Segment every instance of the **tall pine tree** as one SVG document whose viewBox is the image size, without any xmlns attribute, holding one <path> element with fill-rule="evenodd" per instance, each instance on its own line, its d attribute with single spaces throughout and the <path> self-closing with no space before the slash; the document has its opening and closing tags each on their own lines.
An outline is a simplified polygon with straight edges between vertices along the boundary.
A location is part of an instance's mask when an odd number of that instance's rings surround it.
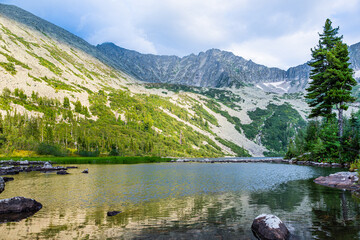
<svg viewBox="0 0 360 240">
<path fill-rule="evenodd" d="M 311 50 L 312 54 L 312 59 L 309 64 L 312 68 L 310 75 L 312 80 L 309 84 L 308 92 L 305 97 L 308 99 L 308 103 L 311 108 L 310 118 L 321 116 L 330 119 L 336 115 L 331 112 L 335 107 L 338 112 L 338 117 L 339 137 L 343 137 L 343 111 L 348 108 L 347 103 L 353 102 L 355 100 L 351 95 L 352 86 L 356 86 L 356 82 L 353 77 L 353 70 L 349 66 L 349 59 L 347 45 L 342 42 L 342 36 L 338 36 L 339 27 L 333 28 L 329 19 L 327 19 L 325 23 L 324 29 L 322 34 L 319 34 L 320 38 L 318 46 Z"/>
<path fill-rule="evenodd" d="M 353 71 L 350 67 L 349 58 L 349 54 L 347 45 L 339 41 L 327 54 L 328 67 L 324 73 L 327 85 L 330 87 L 326 93 L 324 98 L 325 102 L 331 103 L 335 108 L 338 112 L 338 124 L 339 134 L 340 140 L 343 136 L 343 112 L 348 109 L 347 103 L 355 102 L 355 98 L 351 94 L 352 87 L 356 85 L 357 83 L 353 77 Z"/>
<path fill-rule="evenodd" d="M 341 41 L 342 37 L 337 36 L 338 34 L 339 27 L 333 29 L 331 20 L 327 19 L 324 26 L 322 34 L 319 34 L 319 44 L 313 49 L 311 49 L 312 55 L 312 59 L 309 63 L 309 65 L 312 69 L 311 70 L 310 77 L 312 80 L 309 84 L 309 88 L 305 90 L 309 93 L 305 96 L 308 100 L 308 103 L 311 108 L 311 112 L 308 118 L 312 118 L 320 116 L 328 118 L 328 119 L 332 117 L 332 104 L 325 101 L 325 94 L 329 87 L 326 83 L 326 79 L 324 75 L 325 72 L 328 67 L 327 52 L 333 48 L 336 44 L 336 43 Z"/>
</svg>

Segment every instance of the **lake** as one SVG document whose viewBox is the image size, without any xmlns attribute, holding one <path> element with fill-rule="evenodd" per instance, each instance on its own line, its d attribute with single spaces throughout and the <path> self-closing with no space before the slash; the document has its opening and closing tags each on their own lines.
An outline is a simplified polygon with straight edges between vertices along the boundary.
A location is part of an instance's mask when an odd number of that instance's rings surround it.
<svg viewBox="0 0 360 240">
<path fill-rule="evenodd" d="M 78 165 L 79 169 L 69 169 L 70 175 L 57 175 L 53 173 L 41 173 L 37 172 L 23 173 L 14 176 L 15 180 L 7 183 L 5 191 L 0 195 L 1 198 L 22 196 L 35 199 L 43 204 L 43 208 L 33 216 L 19 222 L 0 224 L 0 239 L 6 239 L 133 239 L 254 239 L 250 228 L 254 218 L 262 213 L 271 213 L 283 220 L 293 235 L 291 239 L 358 239 L 360 235 L 360 205 L 356 198 L 352 197 L 351 193 L 317 185 L 312 182 L 315 177 L 327 175 L 340 170 L 305 166 L 265 163 L 219 163 L 211 164 L 189 163 L 161 163 L 159 164 L 113 165 Z M 107 211 L 119 210 L 123 212 L 113 217 L 107 217 Z M 89 174 L 80 173 L 85 168 L 89 168 Z"/>
</svg>

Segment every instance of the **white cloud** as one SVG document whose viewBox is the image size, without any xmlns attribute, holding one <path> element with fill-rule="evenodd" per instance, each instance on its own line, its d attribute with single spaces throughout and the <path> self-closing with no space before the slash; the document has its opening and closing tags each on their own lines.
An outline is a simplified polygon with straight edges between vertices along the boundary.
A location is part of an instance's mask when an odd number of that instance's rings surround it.
<svg viewBox="0 0 360 240">
<path fill-rule="evenodd" d="M 269 67 L 277 67 L 285 69 L 289 68 L 289 67 L 304 63 L 310 60 L 311 54 L 310 48 L 314 47 L 318 40 L 316 29 L 308 32 L 296 32 L 292 34 L 282 36 L 275 38 L 261 38 L 243 42 L 241 43 L 233 43 L 224 49 L 232 52 L 237 55 L 253 61 L 257 63 L 265 65 Z"/>
<path fill-rule="evenodd" d="M 3 2 L 18 5 L 36 14 L 81 36 L 93 44 L 99 44 L 103 42 L 113 42 L 122 47 L 139 51 L 144 53 L 173 54 L 181 56 L 206 50 L 210 48 L 218 48 L 233 51 L 238 55 L 262 64 L 284 68 L 295 65 L 301 64 L 309 60 L 310 48 L 316 45 L 318 37 L 317 32 L 321 32 L 326 18 L 331 18 L 335 26 L 340 26 L 340 34 L 344 34 L 344 39 L 349 45 L 360 41 L 360 32 L 355 29 L 360 29 L 360 0 L 354 0 L 308 0 L 296 1 L 280 0 L 276 1 L 260 0 L 165 0 L 75 0 L 3 0 Z"/>
</svg>

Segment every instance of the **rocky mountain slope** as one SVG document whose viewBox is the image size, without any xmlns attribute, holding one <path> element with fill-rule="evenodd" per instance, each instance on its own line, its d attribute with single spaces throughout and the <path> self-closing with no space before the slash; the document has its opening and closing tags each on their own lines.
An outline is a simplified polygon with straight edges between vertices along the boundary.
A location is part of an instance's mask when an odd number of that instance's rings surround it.
<svg viewBox="0 0 360 240">
<path fill-rule="evenodd" d="M 221 51 L 217 49 L 212 49 L 205 52 L 202 52 L 197 55 L 192 54 L 181 58 L 174 56 L 160 56 L 149 54 L 141 54 L 135 51 L 128 50 L 117 46 L 112 43 L 105 43 L 97 46 L 97 48 L 116 63 L 116 68 L 125 71 L 143 81 L 150 82 L 180 84 L 193 86 L 222 88 L 223 87 L 233 87 L 238 88 L 245 85 L 274 82 L 287 82 L 286 87 L 288 92 L 296 92 L 308 78 L 309 67 L 305 64 L 297 67 L 291 68 L 287 71 L 276 68 L 269 68 L 244 59 L 244 58 L 236 56 L 232 52 Z"/>
<path fill-rule="evenodd" d="M 180 84 L 192 86 L 211 87 L 219 88 L 224 87 L 233 87 L 238 88 L 245 85 L 255 85 L 264 90 L 270 92 L 291 93 L 293 92 L 304 91 L 309 77 L 310 67 L 306 64 L 292 67 L 285 71 L 277 68 L 269 68 L 244 59 L 229 52 L 212 49 L 197 55 L 192 54 L 181 58 L 174 56 L 160 56 L 149 54 L 142 54 L 135 51 L 125 49 L 117 46 L 112 43 L 104 43 L 97 46 L 98 49 L 115 62 L 115 67 L 128 73 L 143 81 L 148 82 L 165 83 Z M 349 47 L 352 66 L 357 73 L 355 76 L 360 79 L 360 42 Z"/>
<path fill-rule="evenodd" d="M 284 82 L 288 83 L 282 70 L 267 68 L 219 50 L 211 50 L 198 56 L 192 55 L 182 59 L 175 57 L 160 57 L 148 55 L 146 63 L 137 64 L 132 55 L 142 58 L 140 53 L 125 51 L 122 60 L 114 60 L 107 54 L 78 37 L 19 8 L 0 4 L 0 154 L 12 154 L 16 151 L 35 152 L 43 154 L 50 150 L 59 155 L 76 153 L 86 155 L 97 154 L 144 155 L 198 157 L 283 155 L 289 140 L 300 127 L 304 126 L 307 109 L 301 93 L 287 94 L 279 94 L 266 92 L 259 88 L 283 87 Z M 152 76 L 164 77 L 168 74 L 175 78 L 182 76 L 180 83 L 196 85 L 200 87 L 161 83 L 143 84 L 135 78 L 146 74 L 153 69 Z M 295 73 L 304 70 L 307 66 L 300 66 L 289 71 L 294 77 L 303 76 Z M 277 76 L 280 83 L 275 84 L 269 81 L 272 76 Z M 244 76 L 245 82 L 234 80 L 231 76 Z M 243 74 L 242 69 L 255 74 L 251 78 Z M 235 86 L 239 88 L 208 88 L 208 87 Z M 133 63 L 136 67 L 136 71 L 127 70 Z M 219 74 L 222 69 L 227 69 L 229 74 Z M 231 67 L 231 60 L 241 62 Z M 217 71 L 212 69 L 213 64 L 217 66 Z M 214 79 L 222 79 L 219 84 Z M 201 71 L 195 70 L 201 65 Z M 150 82 L 157 82 L 155 77 Z M 189 71 L 179 68 L 186 67 Z"/>
</svg>

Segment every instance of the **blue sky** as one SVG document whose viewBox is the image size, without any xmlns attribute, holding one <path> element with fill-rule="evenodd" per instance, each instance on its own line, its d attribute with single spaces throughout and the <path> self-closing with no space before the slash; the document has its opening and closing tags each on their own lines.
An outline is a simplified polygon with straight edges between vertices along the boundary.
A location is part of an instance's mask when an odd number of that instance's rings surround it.
<svg viewBox="0 0 360 240">
<path fill-rule="evenodd" d="M 83 38 L 94 45 L 106 42 L 113 42 L 122 47 L 145 53 L 182 56 L 203 51 L 213 48 L 230 51 L 239 56 L 270 67 L 279 67 L 283 69 L 301 64 L 310 60 L 310 49 L 316 45 L 318 40 L 318 32 L 321 32 L 326 18 L 330 18 L 335 26 L 340 26 L 340 34 L 344 35 L 344 41 L 349 45 L 360 42 L 360 0 L 213 0 L 0 0 L 1 3 L 16 5 L 37 15 Z"/>
</svg>

